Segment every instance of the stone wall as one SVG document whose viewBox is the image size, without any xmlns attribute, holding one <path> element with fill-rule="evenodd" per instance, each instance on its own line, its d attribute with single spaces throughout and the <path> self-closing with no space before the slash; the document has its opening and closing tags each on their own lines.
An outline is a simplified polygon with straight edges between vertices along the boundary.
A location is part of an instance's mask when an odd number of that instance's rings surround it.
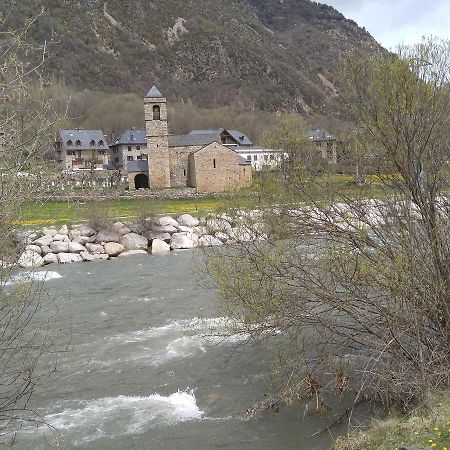
<svg viewBox="0 0 450 450">
<path fill-rule="evenodd" d="M 171 147 L 169 151 L 170 159 L 170 168 L 171 186 L 184 186 L 188 185 L 189 167 L 188 161 L 189 154 L 198 150 L 202 147 L 200 146 L 187 146 L 183 147 Z"/>
<path fill-rule="evenodd" d="M 189 164 L 190 168 L 188 180 L 189 185 L 197 188 L 197 192 L 218 192 L 249 185 L 251 184 L 251 166 L 241 166 L 239 163 L 239 155 L 232 150 L 218 143 L 214 142 L 193 153 L 189 157 Z"/>
</svg>

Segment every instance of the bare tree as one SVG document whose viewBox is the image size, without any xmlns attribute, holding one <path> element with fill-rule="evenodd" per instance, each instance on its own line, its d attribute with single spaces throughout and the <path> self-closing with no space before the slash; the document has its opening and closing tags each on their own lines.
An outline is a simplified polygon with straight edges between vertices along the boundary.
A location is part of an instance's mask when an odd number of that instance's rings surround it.
<svg viewBox="0 0 450 450">
<path fill-rule="evenodd" d="M 5 30 L 4 22 L 0 19 L 0 174 L 1 180 L 0 203 L 0 443 L 14 444 L 15 432 L 25 423 L 32 421 L 43 422 L 29 407 L 29 401 L 37 384 L 55 369 L 55 344 L 51 316 L 47 307 L 43 308 L 41 287 L 39 283 L 16 284 L 8 282 L 12 278 L 11 264 L 16 258 L 15 238 L 20 230 L 21 207 L 27 202 L 32 201 L 42 188 L 42 174 L 46 167 L 42 162 L 42 150 L 52 141 L 57 118 L 51 107 L 51 100 L 46 97 L 44 91 L 44 81 L 39 72 L 47 57 L 48 46 L 45 42 L 40 48 L 27 43 L 27 31 L 33 23 L 33 19 L 20 31 Z"/>
<path fill-rule="evenodd" d="M 313 397 L 318 410 L 325 406 L 330 394 L 351 394 L 354 404 L 371 399 L 404 406 L 427 400 L 429 392 L 436 389 L 447 389 L 450 385 L 450 210 L 449 202 L 450 64 L 450 42 L 426 40 L 418 46 L 400 48 L 399 56 L 352 57 L 345 66 L 346 98 L 357 132 L 358 145 L 371 153 L 378 185 L 383 184 L 382 190 L 367 183 L 350 194 L 329 176 L 316 176 L 293 170 L 283 179 L 287 190 L 306 200 L 300 204 L 280 204 L 255 213 L 237 212 L 232 220 L 240 232 L 233 232 L 232 240 L 238 244 L 211 253 L 206 268 L 223 296 L 225 311 L 251 336 L 258 339 L 271 338 L 276 349 L 278 384 L 277 399 L 292 402 Z"/>
</svg>

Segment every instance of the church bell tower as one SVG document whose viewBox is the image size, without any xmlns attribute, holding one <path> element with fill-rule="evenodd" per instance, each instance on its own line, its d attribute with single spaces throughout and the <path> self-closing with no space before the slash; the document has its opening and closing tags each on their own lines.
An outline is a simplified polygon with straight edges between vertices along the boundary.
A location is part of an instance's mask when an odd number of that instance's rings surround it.
<svg viewBox="0 0 450 450">
<path fill-rule="evenodd" d="M 154 85 L 145 97 L 144 102 L 146 130 L 148 158 L 149 174 L 149 183 L 151 188 L 163 188 L 171 186 L 170 177 L 169 151 L 168 138 L 167 105 L 167 100 Z"/>
</svg>

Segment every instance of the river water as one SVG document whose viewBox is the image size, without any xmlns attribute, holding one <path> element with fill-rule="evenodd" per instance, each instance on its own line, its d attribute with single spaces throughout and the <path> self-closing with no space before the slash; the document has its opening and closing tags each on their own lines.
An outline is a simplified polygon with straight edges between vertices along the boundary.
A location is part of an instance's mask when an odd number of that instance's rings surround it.
<svg viewBox="0 0 450 450">
<path fill-rule="evenodd" d="M 330 419 L 304 416 L 302 408 L 282 407 L 279 413 L 243 420 L 241 413 L 258 401 L 265 399 L 271 355 L 261 346 L 250 345 L 238 346 L 238 339 L 225 340 L 210 335 L 221 329 L 225 320 L 214 292 L 197 286 L 193 250 L 159 256 L 142 255 L 103 262 L 49 267 L 44 289 L 49 293 L 59 310 L 56 326 L 65 331 L 71 343 L 71 350 L 62 356 L 59 372 L 36 392 L 32 405 L 58 432 L 51 432 L 45 428 L 27 428 L 17 436 L 17 449 L 47 449 L 56 436 L 64 449 L 161 449 L 185 450 L 232 449 L 266 450 L 279 449 L 316 450 L 328 448 L 332 438 L 326 432 L 314 439 L 306 439 L 309 435 L 325 427 Z"/>
</svg>

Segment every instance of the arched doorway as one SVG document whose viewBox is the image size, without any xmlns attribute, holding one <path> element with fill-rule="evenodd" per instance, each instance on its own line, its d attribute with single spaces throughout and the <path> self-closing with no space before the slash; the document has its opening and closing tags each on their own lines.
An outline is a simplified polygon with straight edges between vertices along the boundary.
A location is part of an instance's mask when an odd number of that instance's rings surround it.
<svg viewBox="0 0 450 450">
<path fill-rule="evenodd" d="M 147 175 L 143 174 L 137 174 L 134 179 L 135 189 L 145 189 L 149 188 L 149 179 Z"/>
</svg>

